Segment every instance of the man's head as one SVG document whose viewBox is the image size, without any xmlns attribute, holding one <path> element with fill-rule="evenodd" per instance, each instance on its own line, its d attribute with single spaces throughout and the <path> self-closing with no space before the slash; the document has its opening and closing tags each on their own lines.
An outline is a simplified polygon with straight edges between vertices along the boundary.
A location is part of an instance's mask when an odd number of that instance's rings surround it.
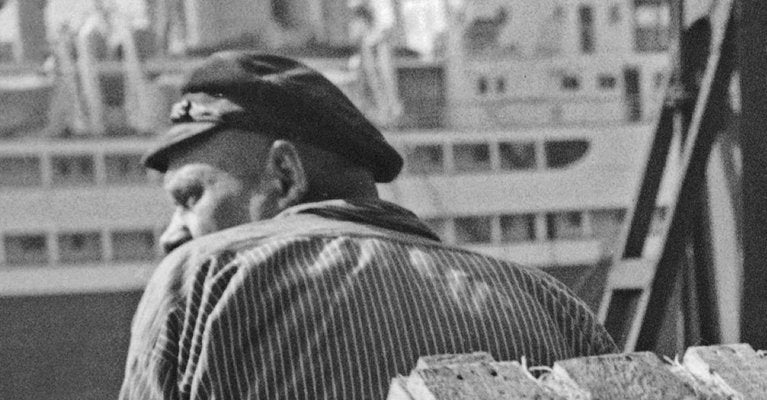
<svg viewBox="0 0 767 400">
<path fill-rule="evenodd" d="M 288 207 L 302 203 L 327 199 L 377 196 L 374 183 L 392 181 L 402 167 L 402 159 L 386 142 L 381 134 L 351 103 L 338 89 L 318 73 L 295 61 L 280 57 L 241 52 L 225 52 L 214 55 L 192 72 L 183 88 L 184 98 L 174 106 L 171 117 L 174 123 L 162 144 L 147 154 L 144 160 L 146 166 L 164 173 L 165 187 L 177 204 L 171 223 L 161 238 L 162 247 L 168 251 L 193 238 L 244 223 L 270 218 Z"/>
</svg>

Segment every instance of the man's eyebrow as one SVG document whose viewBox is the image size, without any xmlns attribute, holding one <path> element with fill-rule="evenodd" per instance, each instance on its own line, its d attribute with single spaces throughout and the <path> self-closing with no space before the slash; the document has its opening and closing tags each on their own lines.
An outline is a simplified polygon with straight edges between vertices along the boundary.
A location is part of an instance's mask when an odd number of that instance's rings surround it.
<svg viewBox="0 0 767 400">
<path fill-rule="evenodd" d="M 163 182 L 163 188 L 169 193 L 175 197 L 176 195 L 188 190 L 186 188 L 198 186 L 202 184 L 202 172 L 198 170 L 189 168 L 189 169 L 179 171 L 173 174 L 173 176 Z"/>
</svg>

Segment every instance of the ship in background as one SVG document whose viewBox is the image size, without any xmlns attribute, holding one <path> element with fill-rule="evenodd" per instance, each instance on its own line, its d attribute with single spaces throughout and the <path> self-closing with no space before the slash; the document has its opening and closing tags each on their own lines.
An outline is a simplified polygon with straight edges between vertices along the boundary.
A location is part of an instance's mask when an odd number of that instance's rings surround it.
<svg viewBox="0 0 767 400">
<path fill-rule="evenodd" d="M 379 186 L 384 198 L 406 206 L 427 220 L 445 241 L 534 266 L 592 265 L 607 255 L 633 197 L 668 78 L 669 6 L 656 0 L 614 1 L 489 1 L 461 4 L 422 0 L 394 1 L 390 37 L 398 112 L 388 119 L 379 115 L 387 100 L 377 100 L 363 66 L 350 70 L 347 60 L 358 48 L 347 32 L 356 15 L 343 1 L 234 2 L 225 8 L 202 1 L 149 2 L 155 24 L 138 30 L 106 8 L 95 8 L 79 27 L 63 27 L 53 34 L 25 33 L 24 40 L 7 47 L 5 64 L 2 79 L 3 120 L 0 160 L 0 208 L 4 221 L 0 230 L 1 293 L 46 291 L 89 290 L 142 287 L 145 277 L 140 271 L 158 258 L 156 237 L 170 214 L 156 178 L 143 172 L 138 159 L 164 128 L 183 73 L 214 49 L 247 47 L 293 55 L 319 69 L 342 87 L 371 118 L 382 123 L 386 136 L 406 159 L 403 173 L 394 183 Z M 22 27 L 44 26 L 42 1 L 10 3 L 27 22 Z M 61 275 L 61 279 L 29 279 L 25 276 Z M 56 39 L 49 47 L 46 36 Z"/>
<path fill-rule="evenodd" d="M 96 7 L 76 25 L 46 31 L 45 0 L 10 0 L 4 11 L 17 15 L 18 40 L 0 44 L 0 271 L 0 309 L 12 343 L 3 345 L 10 355 L 28 353 L 35 344 L 61 355 L 61 348 L 111 346 L 118 360 L 97 361 L 74 351 L 49 361 L 54 369 L 76 365 L 57 398 L 70 387 L 83 398 L 111 396 L 120 375 L 130 315 L 149 274 L 161 256 L 156 241 L 172 210 L 155 174 L 145 172 L 138 160 L 168 125 L 168 110 L 178 95 L 182 75 L 209 53 L 223 48 L 250 48 L 293 56 L 318 69 L 339 85 L 382 130 L 406 161 L 399 179 L 379 187 L 382 197 L 407 207 L 426 220 L 446 242 L 545 269 L 566 280 L 573 280 L 607 257 L 638 187 L 669 77 L 670 9 L 665 0 L 481 0 L 370 0 L 349 8 L 346 0 L 228 0 L 147 0 L 146 24 L 122 17 L 115 8 Z M 79 332 L 67 324 L 66 312 L 75 313 L 83 328 L 99 333 L 88 346 L 75 336 L 53 345 L 22 339 L 37 317 L 55 321 L 48 329 Z M 112 372 L 112 382 L 103 387 L 76 366 Z M 10 382 L 0 384 L 0 397 L 23 398 Z M 33 383 L 39 376 L 5 367 L 0 373 L 16 374 Z M 42 350 L 34 350 L 29 366 L 49 358 Z M 665 222 L 662 195 L 655 225 Z M 38 385 L 33 398 L 46 397 L 45 385 Z M 365 39 L 383 31 L 385 41 Z"/>
</svg>

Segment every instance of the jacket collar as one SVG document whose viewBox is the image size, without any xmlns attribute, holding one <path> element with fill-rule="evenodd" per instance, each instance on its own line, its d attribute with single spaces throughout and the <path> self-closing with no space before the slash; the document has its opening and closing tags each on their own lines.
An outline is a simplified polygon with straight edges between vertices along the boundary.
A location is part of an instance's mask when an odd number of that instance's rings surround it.
<svg viewBox="0 0 767 400">
<path fill-rule="evenodd" d="M 395 204 L 379 199 L 366 199 L 339 199 L 303 204 L 288 208 L 276 216 L 275 219 L 300 214 L 312 214 L 331 219 L 371 225 L 391 230 L 417 235 L 438 241 L 440 240 L 438 236 L 412 212 Z"/>
</svg>

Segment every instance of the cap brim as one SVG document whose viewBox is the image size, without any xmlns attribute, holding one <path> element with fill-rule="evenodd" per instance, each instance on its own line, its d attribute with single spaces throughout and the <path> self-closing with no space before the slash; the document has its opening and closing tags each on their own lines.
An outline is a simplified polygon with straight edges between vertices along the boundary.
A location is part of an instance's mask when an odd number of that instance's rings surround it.
<svg viewBox="0 0 767 400">
<path fill-rule="evenodd" d="M 200 138 L 203 134 L 211 132 L 221 125 L 217 122 L 192 122 L 173 125 L 164 136 L 164 140 L 159 144 L 144 155 L 142 159 L 143 165 L 147 168 L 153 169 L 165 173 L 168 167 L 168 155 L 170 151 L 176 148 L 181 144 L 185 144 L 196 138 Z"/>
</svg>

